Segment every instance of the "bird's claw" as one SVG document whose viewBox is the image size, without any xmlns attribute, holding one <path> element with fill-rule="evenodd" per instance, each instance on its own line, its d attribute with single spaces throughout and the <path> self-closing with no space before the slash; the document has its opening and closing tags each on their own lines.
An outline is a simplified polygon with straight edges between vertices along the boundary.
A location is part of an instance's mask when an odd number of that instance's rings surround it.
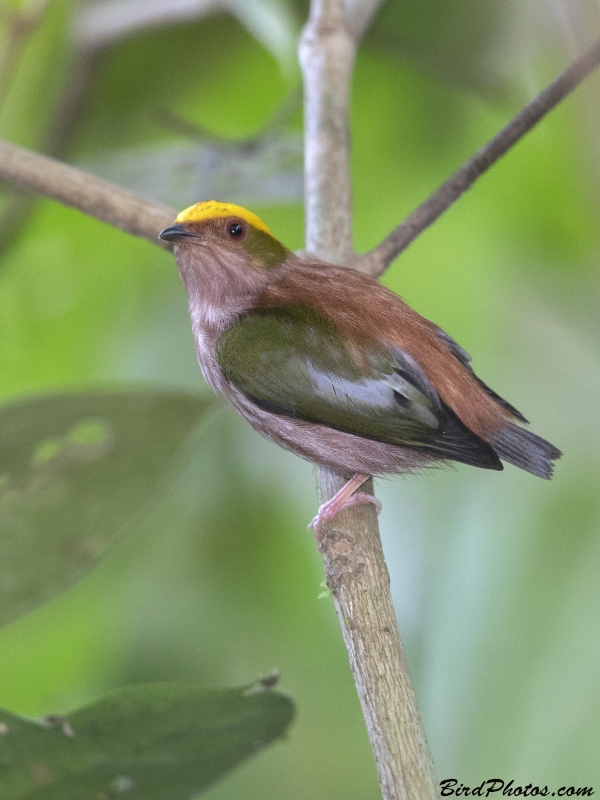
<svg viewBox="0 0 600 800">
<path fill-rule="evenodd" d="M 381 514 L 382 504 L 377 498 L 364 492 L 357 492 L 345 498 L 340 502 L 337 496 L 328 501 L 320 506 L 317 514 L 309 524 L 307 528 L 313 530 L 315 539 L 320 546 L 323 540 L 323 537 L 321 529 L 324 524 L 332 519 L 341 511 L 358 504 L 372 503 L 375 506 L 377 514 Z"/>
</svg>

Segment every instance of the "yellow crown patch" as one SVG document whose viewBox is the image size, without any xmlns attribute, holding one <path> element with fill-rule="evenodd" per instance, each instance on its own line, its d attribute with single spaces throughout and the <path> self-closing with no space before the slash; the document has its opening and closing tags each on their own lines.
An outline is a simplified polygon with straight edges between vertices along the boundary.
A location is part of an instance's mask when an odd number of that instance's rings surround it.
<svg viewBox="0 0 600 800">
<path fill-rule="evenodd" d="M 211 200 L 197 203 L 185 209 L 178 214 L 175 223 L 196 222 L 207 220 L 235 216 L 239 217 L 244 220 L 250 225 L 259 230 L 263 231 L 272 236 L 270 229 L 266 226 L 258 216 L 244 208 L 238 205 Z"/>
</svg>

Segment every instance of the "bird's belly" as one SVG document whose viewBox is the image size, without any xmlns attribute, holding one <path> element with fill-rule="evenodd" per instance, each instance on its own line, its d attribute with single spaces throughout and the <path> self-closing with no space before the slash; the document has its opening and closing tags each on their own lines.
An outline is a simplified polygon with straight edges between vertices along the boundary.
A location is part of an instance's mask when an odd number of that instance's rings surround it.
<svg viewBox="0 0 600 800">
<path fill-rule="evenodd" d="M 240 392 L 230 386 L 222 386 L 220 392 L 252 426 L 256 430 L 270 440 L 301 457 L 317 465 L 325 467 L 348 476 L 357 473 L 371 474 L 400 473 L 421 469 L 437 462 L 423 453 L 395 445 L 364 438 L 350 433 L 333 429 L 327 426 L 273 413 L 260 408 Z"/>
</svg>

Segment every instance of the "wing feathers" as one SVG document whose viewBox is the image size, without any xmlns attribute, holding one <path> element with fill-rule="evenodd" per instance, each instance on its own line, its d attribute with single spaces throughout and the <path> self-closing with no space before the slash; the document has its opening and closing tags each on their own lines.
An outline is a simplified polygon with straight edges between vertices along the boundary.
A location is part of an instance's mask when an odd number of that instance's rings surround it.
<svg viewBox="0 0 600 800">
<path fill-rule="evenodd" d="M 457 342 L 438 326 L 434 326 L 437 335 L 446 345 L 452 354 L 460 361 L 483 390 L 500 406 L 521 422 L 528 423 L 528 421 L 517 409 L 505 400 L 483 382 L 474 372 L 470 364 L 471 357 Z"/>
<path fill-rule="evenodd" d="M 443 404 L 445 417 L 442 430 L 440 434 L 439 441 L 445 452 L 452 453 L 450 457 L 457 461 L 471 465 L 501 471 L 503 467 L 498 455 L 490 445 L 467 428 L 448 406 Z"/>
<path fill-rule="evenodd" d="M 327 320 L 306 308 L 279 307 L 250 312 L 222 334 L 217 343 L 217 359 L 226 379 L 252 402 L 265 411 L 302 420 L 369 439 L 419 451 L 437 459 L 450 459 L 485 468 L 502 469 L 501 464 L 490 445 L 470 430 L 440 398 L 416 361 L 398 347 L 389 347 L 365 337 L 360 346 L 360 367 L 355 360 L 356 340 L 351 348 Z"/>
</svg>

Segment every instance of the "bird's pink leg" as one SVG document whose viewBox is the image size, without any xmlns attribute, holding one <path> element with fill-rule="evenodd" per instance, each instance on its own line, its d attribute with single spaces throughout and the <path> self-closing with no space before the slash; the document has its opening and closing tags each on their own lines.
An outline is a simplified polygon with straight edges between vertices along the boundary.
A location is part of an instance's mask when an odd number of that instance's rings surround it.
<svg viewBox="0 0 600 800">
<path fill-rule="evenodd" d="M 339 512 L 356 504 L 369 503 L 373 503 L 376 507 L 378 513 L 380 513 L 382 507 L 380 501 L 373 496 L 363 492 L 354 493 L 371 476 L 363 474 L 355 474 L 330 500 L 320 506 L 317 514 L 308 526 L 309 529 L 313 528 L 315 538 L 319 543 L 322 539 L 321 532 L 321 525 L 335 517 Z"/>
</svg>

